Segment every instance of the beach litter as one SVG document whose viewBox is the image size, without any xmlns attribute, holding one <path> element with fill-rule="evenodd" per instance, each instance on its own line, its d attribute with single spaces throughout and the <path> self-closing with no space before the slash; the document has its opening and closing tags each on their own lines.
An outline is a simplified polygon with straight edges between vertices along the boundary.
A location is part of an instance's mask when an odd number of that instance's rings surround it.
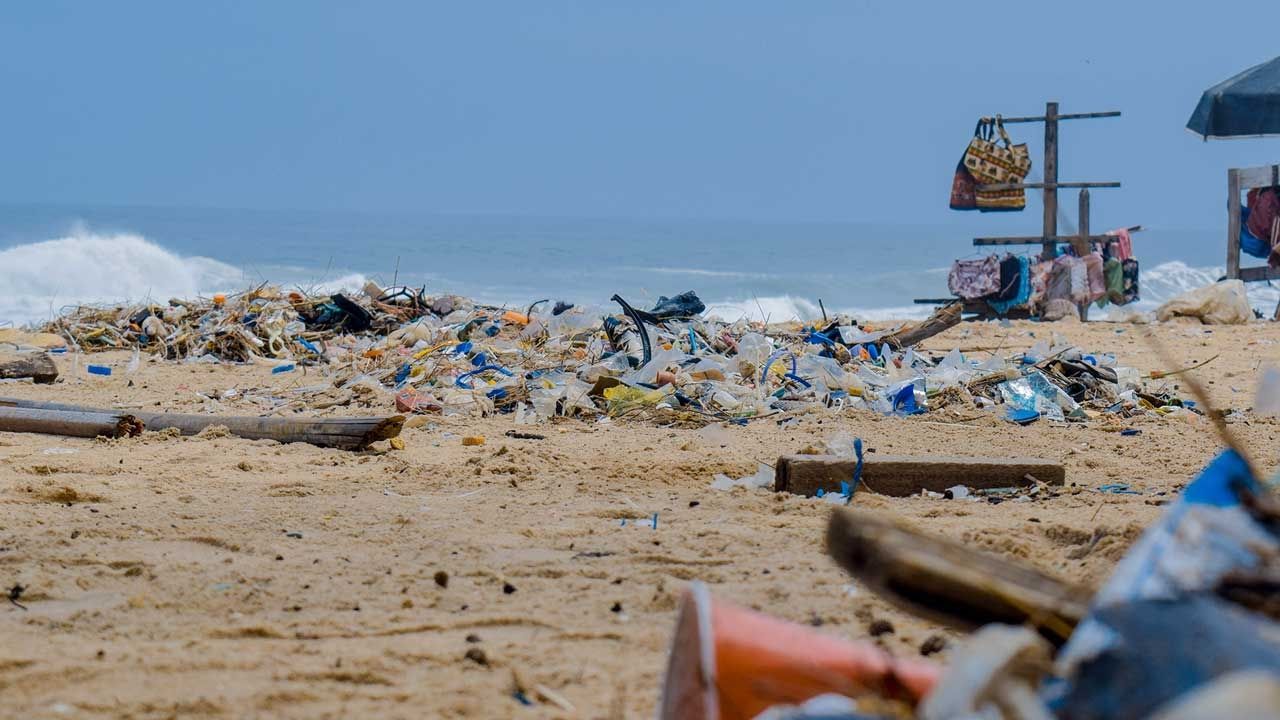
<svg viewBox="0 0 1280 720">
<path fill-rule="evenodd" d="M 304 369 L 334 390 L 334 396 L 272 404 L 271 410 L 302 412 L 352 405 L 394 407 L 401 413 L 485 416 L 509 413 L 517 425 L 533 425 L 561 418 L 640 421 L 676 427 L 730 426 L 817 409 L 838 413 L 865 411 L 907 418 L 945 411 L 1000 418 L 1013 423 L 1084 422 L 1147 415 L 1192 420 L 1203 412 L 1180 398 L 1168 377 L 1179 371 L 1142 373 L 1118 364 L 1113 354 L 1080 350 L 1058 337 L 1038 339 L 1031 348 L 974 358 L 957 349 L 929 352 L 921 343 L 960 322 L 960 305 L 946 306 L 924 321 L 878 326 L 842 314 L 812 322 L 765 323 L 711 316 L 693 291 L 661 298 L 646 311 L 615 295 L 615 309 L 540 301 L 521 309 L 487 305 L 454 295 L 428 296 L 423 288 L 380 288 L 370 282 L 361 294 L 309 294 L 263 285 L 235 295 L 146 305 L 72 308 L 41 328 L 45 336 L 59 336 L 79 354 L 132 347 L 173 361 L 269 365 L 272 374 Z"/>
<path fill-rule="evenodd" d="M 1243 455 L 1229 449 L 1214 459 L 1124 556 L 1097 592 L 1062 582 L 1031 567 L 914 530 L 880 514 L 840 508 L 831 513 L 826 540 L 827 552 L 859 585 L 927 619 L 974 633 L 948 652 L 946 664 L 896 657 L 870 643 L 854 643 L 713 598 L 705 586 L 695 581 L 684 593 L 673 633 L 659 711 L 660 719 L 868 720 L 877 718 L 1050 720 L 1229 717 L 1275 717 L 1280 690 L 1280 500 L 1257 479 Z"/>
</svg>

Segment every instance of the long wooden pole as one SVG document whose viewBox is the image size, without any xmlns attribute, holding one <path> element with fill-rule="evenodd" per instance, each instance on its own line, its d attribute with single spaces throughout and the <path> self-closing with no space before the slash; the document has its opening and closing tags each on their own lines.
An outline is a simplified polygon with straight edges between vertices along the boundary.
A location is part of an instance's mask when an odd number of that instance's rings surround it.
<svg viewBox="0 0 1280 720">
<path fill-rule="evenodd" d="M 1228 228 L 1226 270 L 1226 274 L 1229 279 L 1236 279 L 1240 277 L 1240 240 L 1241 218 L 1240 202 L 1241 180 L 1239 172 L 1235 169 L 1228 169 Z"/>
<path fill-rule="evenodd" d="M 373 442 L 398 436 L 405 421 L 405 416 L 345 418 L 306 418 L 204 415 L 134 411 L 132 415 L 140 420 L 151 430 L 178 429 L 183 435 L 194 435 L 209 427 L 224 425 L 233 436 L 249 439 L 272 439 L 283 443 L 302 442 L 320 446 L 352 450 L 366 447 Z M 113 411 L 64 404 L 6 398 L 0 398 L 0 406 L 74 412 L 109 413 Z"/>
<path fill-rule="evenodd" d="M 9 432 L 36 433 L 89 438 L 102 436 L 114 438 L 139 435 L 145 425 L 134 416 L 122 413 L 69 411 L 0 406 L 0 431 Z"/>
<path fill-rule="evenodd" d="M 1047 238 L 1057 236 L 1057 218 L 1058 198 L 1057 194 L 1058 172 L 1058 112 L 1059 104 L 1055 102 L 1046 102 L 1044 151 L 1043 228 L 1042 235 Z M 1057 248 L 1052 242 L 1045 242 L 1042 247 L 1042 257 L 1047 260 L 1053 258 Z"/>
</svg>

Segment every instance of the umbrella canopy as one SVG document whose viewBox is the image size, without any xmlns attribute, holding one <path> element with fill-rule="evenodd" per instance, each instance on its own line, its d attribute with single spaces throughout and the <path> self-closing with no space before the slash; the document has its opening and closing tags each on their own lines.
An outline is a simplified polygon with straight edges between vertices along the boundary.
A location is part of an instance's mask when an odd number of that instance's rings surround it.
<svg viewBox="0 0 1280 720">
<path fill-rule="evenodd" d="M 1207 138 L 1253 137 L 1267 135 L 1280 135 L 1280 56 L 1247 70 L 1205 91 L 1187 124 L 1188 129 Z"/>
</svg>

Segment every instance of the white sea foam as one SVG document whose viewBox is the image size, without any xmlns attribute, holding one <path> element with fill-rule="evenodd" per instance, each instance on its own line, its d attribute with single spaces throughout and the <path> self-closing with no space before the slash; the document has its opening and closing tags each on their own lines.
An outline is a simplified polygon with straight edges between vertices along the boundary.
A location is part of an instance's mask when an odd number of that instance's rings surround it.
<svg viewBox="0 0 1280 720">
<path fill-rule="evenodd" d="M 0 325 L 40 322 L 70 305 L 120 303 L 208 296 L 216 292 L 234 292 L 265 281 L 321 292 L 358 289 L 366 282 L 362 274 L 348 274 L 329 281 L 308 269 L 277 266 L 264 277 L 255 272 L 252 276 L 224 262 L 206 257 L 183 257 L 135 234 L 99 234 L 79 229 L 69 236 L 0 250 Z M 815 299 L 790 294 L 756 297 L 704 295 L 709 314 L 731 321 L 743 318 L 778 322 L 793 320 L 814 321 L 823 314 Z M 946 296 L 939 276 L 946 270 L 929 268 L 913 275 L 918 282 L 893 283 L 898 290 L 885 294 L 883 307 L 827 300 L 827 315 L 841 313 L 868 320 L 911 319 L 927 316 L 933 306 L 907 304 L 916 295 Z M 1223 273 L 1221 268 L 1191 266 L 1175 260 L 1143 269 L 1140 278 L 1141 301 L 1132 309 L 1147 311 L 1178 294 L 1216 281 Z M 1280 289 L 1265 283 L 1250 283 L 1249 296 L 1254 306 L 1269 317 L 1280 298 Z M 749 289 L 755 273 L 733 273 L 693 269 L 653 268 L 649 270 L 711 278 L 732 277 Z M 901 274 L 902 270 L 859 278 L 864 284 Z"/>
<path fill-rule="evenodd" d="M 171 298 L 193 298 L 221 291 L 238 291 L 256 282 L 242 271 L 221 261 L 201 256 L 182 257 L 136 234 L 97 234 L 87 230 L 77 230 L 69 236 L 0 250 L 0 324 L 22 325 L 48 319 L 67 306 L 85 304 L 126 303 L 149 301 L 165 302 Z M 363 276 L 351 275 L 321 284 L 327 290 L 362 286 Z"/>
<path fill-rule="evenodd" d="M 822 309 L 816 302 L 803 298 L 791 296 L 776 296 L 708 303 L 706 315 L 732 322 L 741 319 L 770 322 L 805 321 L 819 320 L 822 316 Z M 934 306 L 922 305 L 874 308 L 825 307 L 828 315 L 844 314 L 865 320 L 909 319 L 926 317 L 932 310 Z"/>
</svg>

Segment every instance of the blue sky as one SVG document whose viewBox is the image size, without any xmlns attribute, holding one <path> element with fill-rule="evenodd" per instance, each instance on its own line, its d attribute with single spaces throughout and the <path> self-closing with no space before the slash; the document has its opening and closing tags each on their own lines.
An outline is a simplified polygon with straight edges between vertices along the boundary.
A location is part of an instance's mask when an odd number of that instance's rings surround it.
<svg viewBox="0 0 1280 720">
<path fill-rule="evenodd" d="M 1275 53 L 1275 3 L 1235 2 L 1229 14 L 1180 3 L 974 3 L 836 0 L 655 2 L 528 0 L 508 2 L 39 2 L 7 2 L 0 30 L 0 83 L 5 89 L 0 202 L 378 210 L 610 217 L 860 221 L 1036 231 L 1038 204 L 1022 217 L 996 220 L 952 213 L 945 208 L 950 175 L 979 114 L 1040 114 L 1046 99 L 1061 100 L 1063 112 L 1121 109 L 1124 118 L 1063 124 L 1062 180 L 1123 180 L 1125 188 L 1094 192 L 1095 227 L 1133 223 L 1172 228 L 1219 228 L 1224 218 L 1225 167 L 1280 161 L 1280 140 L 1202 142 L 1182 129 L 1202 89 Z M 1040 126 L 1014 126 L 1015 140 L 1030 142 L 1039 174 Z"/>
</svg>

